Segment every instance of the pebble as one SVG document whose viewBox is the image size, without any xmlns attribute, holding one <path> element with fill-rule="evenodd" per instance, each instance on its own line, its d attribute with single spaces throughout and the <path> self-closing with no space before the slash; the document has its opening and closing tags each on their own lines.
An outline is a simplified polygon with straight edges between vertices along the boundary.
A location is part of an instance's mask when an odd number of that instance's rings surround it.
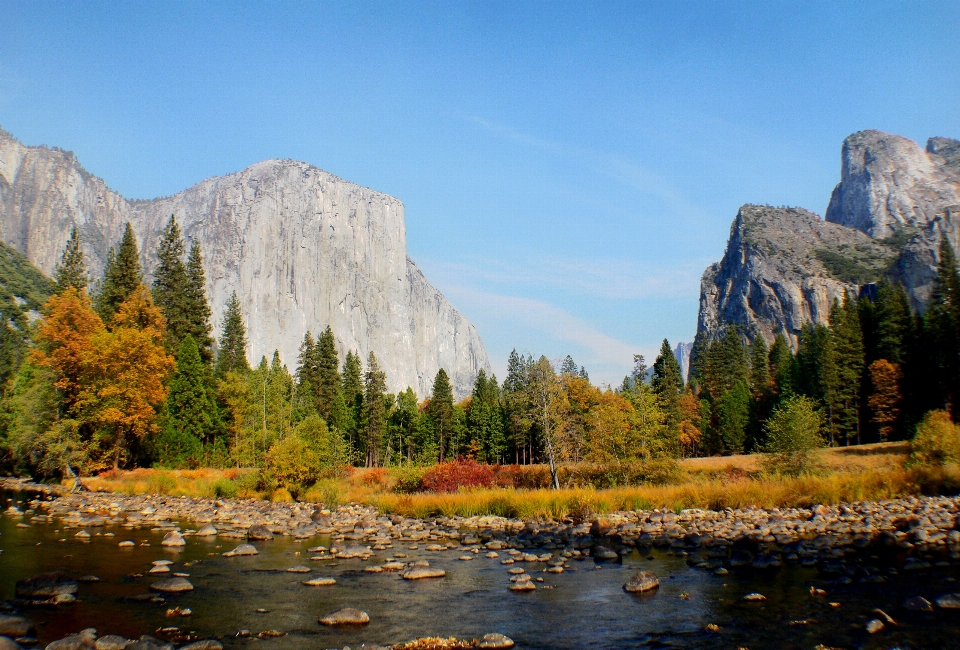
<svg viewBox="0 0 960 650">
<path fill-rule="evenodd" d="M 742 600 L 749 602 L 761 602 L 766 601 L 766 597 L 764 595 L 757 592 L 753 592 L 743 596 Z"/>
<path fill-rule="evenodd" d="M 877 619 L 872 619 L 866 623 L 865 627 L 866 631 L 870 634 L 875 634 L 883 630 L 885 626 L 881 620 Z"/>
<path fill-rule="evenodd" d="M 904 608 L 911 611 L 928 612 L 933 611 L 933 605 L 927 600 L 920 596 L 915 596 L 905 600 L 903 603 Z"/>
<path fill-rule="evenodd" d="M 297 565 L 286 569 L 286 572 L 293 573 L 309 573 L 312 571 L 309 567 L 301 565 Z"/>
</svg>

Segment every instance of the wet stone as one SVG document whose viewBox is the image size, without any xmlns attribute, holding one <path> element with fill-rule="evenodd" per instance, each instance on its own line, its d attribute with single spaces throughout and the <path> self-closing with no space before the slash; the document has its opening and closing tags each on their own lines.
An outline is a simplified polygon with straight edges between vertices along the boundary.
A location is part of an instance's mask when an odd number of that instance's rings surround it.
<svg viewBox="0 0 960 650">
<path fill-rule="evenodd" d="M 260 525 L 253 525 L 247 532 L 247 539 L 253 541 L 261 541 L 272 540 L 274 537 L 273 533 L 264 526 Z"/>
<path fill-rule="evenodd" d="M 178 547 L 185 546 L 186 542 L 182 534 L 175 531 L 170 531 L 165 536 L 161 544 L 162 546 L 169 547 Z"/>
<path fill-rule="evenodd" d="M 885 626 L 881 620 L 877 619 L 872 619 L 866 623 L 865 627 L 866 631 L 870 634 L 875 634 L 883 630 Z"/>
<path fill-rule="evenodd" d="M 319 619 L 320 624 L 331 626 L 340 625 L 364 625 L 370 623 L 370 618 L 367 613 L 353 608 L 345 608 L 332 612 Z"/>
<path fill-rule="evenodd" d="M 640 571 L 627 582 L 623 587 L 625 591 L 632 593 L 639 593 L 651 591 L 658 588 L 660 583 L 659 578 L 652 571 Z"/>
<path fill-rule="evenodd" d="M 949 594 L 946 594 L 936 599 L 936 605 L 942 609 L 960 609 L 960 594 L 956 593 Z"/>
<path fill-rule="evenodd" d="M 0 635 L 6 636 L 14 638 L 28 636 L 34 631 L 34 626 L 31 621 L 23 617 L 4 614 L 0 613 Z"/>
<path fill-rule="evenodd" d="M 904 608 L 910 611 L 927 612 L 933 611 L 933 608 L 930 602 L 921 596 L 915 596 L 905 600 L 903 603 Z"/>
<path fill-rule="evenodd" d="M 431 578 L 440 578 L 446 575 L 445 571 L 441 569 L 428 567 L 416 567 L 416 566 L 402 572 L 401 576 L 407 580 L 413 580 Z"/>
<path fill-rule="evenodd" d="M 515 646 L 515 642 L 511 639 L 502 634 L 496 633 L 487 634 L 478 641 L 476 647 L 489 650 L 505 650 Z"/>
<path fill-rule="evenodd" d="M 223 553 L 223 557 L 247 556 L 259 554 L 257 550 L 253 545 L 247 544 L 241 544 L 231 551 Z"/>
<path fill-rule="evenodd" d="M 8 637 L 4 636 L 0 636 L 0 650 L 22 650 L 22 646 L 12 639 Z"/>
<path fill-rule="evenodd" d="M 95 643 L 96 650 L 123 650 L 129 642 L 125 637 L 114 635 L 105 635 L 97 639 Z"/>
<path fill-rule="evenodd" d="M 301 584 L 307 586 L 327 586 L 331 585 L 336 584 L 336 580 L 334 578 L 326 577 L 318 577 L 308 580 L 302 581 Z"/>
<path fill-rule="evenodd" d="M 170 579 L 160 580 L 150 585 L 150 589 L 156 591 L 166 593 L 177 593 L 191 591 L 194 589 L 193 585 L 186 579 L 182 577 L 175 577 Z"/>
<path fill-rule="evenodd" d="M 18 598 L 53 598 L 59 595 L 72 595 L 76 593 L 79 586 L 77 582 L 62 572 L 54 572 L 44 573 L 20 580 L 16 584 L 15 592 Z"/>
</svg>

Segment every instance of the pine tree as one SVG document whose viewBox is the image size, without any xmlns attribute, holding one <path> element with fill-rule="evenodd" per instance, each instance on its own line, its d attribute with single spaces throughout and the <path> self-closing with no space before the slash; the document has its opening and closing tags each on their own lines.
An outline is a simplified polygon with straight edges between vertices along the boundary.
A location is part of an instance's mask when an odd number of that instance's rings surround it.
<svg viewBox="0 0 960 650">
<path fill-rule="evenodd" d="M 567 354 L 561 365 L 560 374 L 577 375 L 578 373 L 578 368 L 571 355 Z"/>
<path fill-rule="evenodd" d="M 364 401 L 366 414 L 365 423 L 366 445 L 367 450 L 366 467 L 378 467 L 381 463 L 380 456 L 381 446 L 386 424 L 386 417 L 384 399 L 386 392 L 386 375 L 380 368 L 375 354 L 371 351 L 368 358 L 367 368 L 364 378 Z"/>
<path fill-rule="evenodd" d="M 689 367 L 689 377 L 688 381 L 695 392 L 699 392 L 700 388 L 703 384 L 706 359 L 709 343 L 706 332 L 699 330 L 695 336 L 690 358 Z"/>
<path fill-rule="evenodd" d="M 684 386 L 681 367 L 674 354 L 666 337 L 662 343 L 659 354 L 653 365 L 652 388 L 658 399 L 667 417 L 666 423 L 668 427 L 675 428 L 679 425 L 680 417 L 679 398 Z"/>
<path fill-rule="evenodd" d="M 955 417 L 960 415 L 960 388 L 958 380 L 960 376 L 960 280 L 955 253 L 948 239 L 944 236 L 940 241 L 939 261 L 929 307 L 924 317 L 925 327 L 928 337 L 928 345 L 937 351 L 930 369 L 936 380 L 936 407 L 953 410 Z"/>
<path fill-rule="evenodd" d="M 468 433 L 471 443 L 471 448 L 476 449 L 481 461 L 499 463 L 506 449 L 506 442 L 504 434 L 503 419 L 500 403 L 499 389 L 495 376 L 488 379 L 485 370 L 481 369 L 476 378 L 472 395 L 472 399 L 467 421 Z"/>
<path fill-rule="evenodd" d="M 177 359 L 177 369 L 170 382 L 170 392 L 167 401 L 168 418 L 167 437 L 171 438 L 170 442 L 178 442 L 181 450 L 198 450 L 200 445 L 190 441 L 203 442 L 211 439 L 217 417 L 215 404 L 210 399 L 205 380 L 206 372 L 205 367 L 199 355 L 198 347 L 192 336 L 187 335 L 181 345 Z M 200 458 L 184 459 L 199 462 Z"/>
<path fill-rule="evenodd" d="M 246 356 L 247 343 L 244 323 L 239 300 L 235 292 L 233 292 L 229 301 L 223 318 L 215 368 L 215 376 L 221 379 L 225 377 L 227 373 L 232 371 L 245 374 L 251 371 Z"/>
<path fill-rule="evenodd" d="M 831 314 L 831 331 L 836 359 L 836 382 L 834 393 L 836 397 L 837 411 L 834 415 L 838 426 L 838 430 L 848 445 L 855 439 L 858 445 L 861 441 L 860 430 L 860 396 L 864 370 L 864 357 L 863 336 L 855 302 L 849 298 L 849 294 L 845 294 L 843 302 L 836 314 L 838 318 Z"/>
<path fill-rule="evenodd" d="M 316 351 L 317 371 L 316 387 L 317 395 L 318 412 L 326 421 L 330 421 L 335 402 L 340 391 L 342 380 L 338 369 L 339 363 L 334 334 L 329 324 L 319 338 Z"/>
<path fill-rule="evenodd" d="M 751 364 L 750 375 L 750 386 L 753 397 L 751 407 L 750 422 L 748 426 L 745 447 L 745 451 L 750 452 L 762 448 L 764 441 L 763 423 L 769 417 L 773 404 L 773 397 L 769 361 L 769 351 L 764 338 L 761 334 L 757 334 L 750 347 Z"/>
<path fill-rule="evenodd" d="M 440 368 L 436 374 L 432 393 L 427 411 L 433 421 L 438 448 L 440 463 L 444 462 L 452 426 L 453 410 L 453 394 L 448 375 L 444 369 Z"/>
<path fill-rule="evenodd" d="M 781 399 L 795 393 L 794 379 L 795 375 L 794 358 L 788 342 L 782 331 L 777 333 L 768 355 L 770 372 L 777 397 Z"/>
<path fill-rule="evenodd" d="M 96 309 L 104 323 L 109 323 L 122 304 L 136 291 L 143 281 L 143 274 L 139 259 L 138 244 L 129 221 L 125 228 L 124 234 L 119 246 L 109 252 L 103 280 L 100 286 L 96 302 Z"/>
<path fill-rule="evenodd" d="M 186 287 L 184 299 L 184 311 L 186 320 L 187 331 L 197 342 L 201 357 L 206 364 L 212 363 L 213 357 L 213 340 L 211 334 L 211 309 L 207 300 L 205 289 L 206 281 L 200 244 L 194 240 L 191 246 L 186 267 L 188 281 Z"/>
<path fill-rule="evenodd" d="M 364 452 L 363 443 L 359 435 L 359 430 L 362 426 L 363 420 L 364 390 L 362 362 L 358 354 L 351 350 L 347 354 L 343 365 L 342 382 L 342 391 L 346 412 L 341 416 L 353 450 L 357 453 Z"/>
<path fill-rule="evenodd" d="M 732 454 L 742 454 L 745 448 L 747 428 L 749 424 L 751 396 L 749 387 L 745 379 L 740 379 L 721 397 L 717 404 L 718 416 L 718 430 L 723 443 L 724 452 Z"/>
<path fill-rule="evenodd" d="M 181 231 L 175 218 L 172 214 L 162 234 L 157 249 L 158 265 L 154 272 L 154 281 L 152 287 L 152 293 L 155 304 L 160 307 L 167 322 L 167 349 L 174 354 L 178 353 L 183 341 L 190 333 L 186 310 L 186 300 L 188 279 L 186 266 L 183 261 L 184 245 Z"/>
<path fill-rule="evenodd" d="M 901 364 L 905 362 L 906 345 L 912 324 L 912 315 L 908 297 L 902 285 L 898 284 L 892 285 L 882 281 L 878 287 L 875 311 L 876 341 L 876 358 L 885 359 L 894 364 Z"/>
<path fill-rule="evenodd" d="M 418 429 L 420 421 L 420 416 L 416 394 L 410 386 L 404 391 L 400 392 L 396 399 L 396 406 L 391 413 L 390 422 L 392 433 L 397 439 L 397 445 L 401 461 L 405 458 L 407 462 L 412 462 L 414 458 Z"/>
<path fill-rule="evenodd" d="M 73 228 L 60 262 L 57 266 L 54 277 L 57 284 L 57 292 L 61 293 L 70 286 L 78 290 L 85 289 L 88 284 L 88 275 L 83 253 L 80 247 L 80 240 L 77 228 Z"/>
<path fill-rule="evenodd" d="M 314 362 L 316 343 L 309 329 L 305 334 L 299 350 L 298 359 L 298 365 L 296 373 L 296 379 L 299 385 L 310 385 L 312 390 L 311 399 L 315 399 L 315 393 L 318 382 L 318 375 L 317 368 Z"/>
</svg>

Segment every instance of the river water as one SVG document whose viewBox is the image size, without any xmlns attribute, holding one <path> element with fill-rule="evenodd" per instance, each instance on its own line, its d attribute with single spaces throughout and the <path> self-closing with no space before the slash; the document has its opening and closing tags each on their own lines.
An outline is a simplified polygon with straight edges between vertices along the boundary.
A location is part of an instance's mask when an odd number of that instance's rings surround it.
<svg viewBox="0 0 960 650">
<path fill-rule="evenodd" d="M 15 580 L 45 571 L 62 570 L 77 578 L 94 575 L 99 581 L 81 583 L 76 604 L 59 608 L 21 608 L 19 612 L 36 622 L 41 645 L 88 627 L 132 638 L 174 625 L 201 638 L 216 637 L 227 647 L 270 650 L 327 648 L 403 642 L 422 636 L 473 638 L 495 631 L 515 639 L 519 648 L 813 648 L 817 646 L 852 648 L 960 648 L 960 610 L 908 611 L 901 603 L 917 594 L 931 600 L 959 590 L 960 566 L 955 562 L 919 571 L 893 571 L 904 558 L 872 548 L 848 559 L 845 575 L 787 563 L 780 569 L 732 571 L 724 577 L 689 565 L 687 558 L 655 550 L 635 551 L 618 562 L 570 561 L 571 568 L 562 574 L 543 573 L 544 563 L 518 563 L 510 567 L 480 554 L 471 561 L 461 561 L 462 550 L 434 552 L 398 546 L 377 553 L 370 559 L 311 561 L 307 547 L 331 543 L 321 536 L 299 542 L 285 537 L 257 543 L 258 556 L 225 558 L 220 554 L 238 545 L 238 540 L 187 537 L 187 545 L 178 551 L 160 546 L 164 531 L 115 527 L 89 529 L 90 541 L 76 539 L 76 529 L 60 528 L 58 522 L 16 527 L 31 521 L 0 516 L 0 599 L 13 601 Z M 172 560 L 172 571 L 188 573 L 195 591 L 164 596 L 165 604 L 138 599 L 157 578 L 146 574 L 154 560 Z M 406 582 L 395 573 L 369 574 L 361 569 L 401 553 L 408 555 L 402 561 L 425 559 L 448 572 L 445 578 Z M 323 627 L 316 619 L 343 606 L 368 611 L 372 623 L 357 629 Z M 621 587 L 639 569 L 653 570 L 661 579 L 660 589 L 649 595 L 627 594 Z M 511 593 L 508 570 L 518 566 L 542 581 L 535 592 Z M 864 630 L 878 607 L 898 621 L 874 636 Z M 337 584 L 325 587 L 303 587 L 301 580 L 322 575 L 336 578 Z M 27 508 L 25 494 L 4 493 L 2 505 Z M 190 608 L 192 616 L 169 618 L 165 613 L 172 607 Z M 294 565 L 310 566 L 310 575 L 285 572 Z M 256 634 L 273 629 L 286 635 L 259 640 Z M 744 594 L 762 592 L 764 602 L 746 602 Z M 117 548 L 120 540 L 135 540 L 134 548 Z M 237 637 L 239 630 L 250 630 L 251 638 Z M 811 595 L 811 587 L 827 591 L 825 595 Z"/>
</svg>

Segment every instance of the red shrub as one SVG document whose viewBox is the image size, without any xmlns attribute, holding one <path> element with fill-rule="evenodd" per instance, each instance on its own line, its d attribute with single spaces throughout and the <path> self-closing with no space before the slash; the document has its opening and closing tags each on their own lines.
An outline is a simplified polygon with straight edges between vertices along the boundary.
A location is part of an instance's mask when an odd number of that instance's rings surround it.
<svg viewBox="0 0 960 650">
<path fill-rule="evenodd" d="M 388 473 L 386 469 L 382 468 L 375 468 L 367 471 L 363 474 L 361 479 L 364 485 L 371 487 L 378 487 L 383 485 Z"/>
<path fill-rule="evenodd" d="M 422 480 L 422 486 L 426 491 L 441 492 L 455 492 L 462 487 L 490 487 L 494 482 L 494 472 L 490 466 L 480 464 L 472 459 L 458 458 L 457 460 L 445 462 L 429 468 L 424 474 Z"/>
</svg>

